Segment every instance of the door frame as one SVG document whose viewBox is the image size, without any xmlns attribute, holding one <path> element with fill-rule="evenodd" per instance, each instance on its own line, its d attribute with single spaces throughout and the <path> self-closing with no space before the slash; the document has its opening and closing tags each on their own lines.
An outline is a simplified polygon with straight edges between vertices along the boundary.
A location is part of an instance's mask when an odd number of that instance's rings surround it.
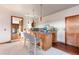
<svg viewBox="0 0 79 59">
<path fill-rule="evenodd" d="M 23 24 L 24 18 L 19 16 L 11 16 L 11 41 L 12 39 L 12 19 L 13 17 L 22 19 L 22 32 L 23 30 Z"/>
</svg>

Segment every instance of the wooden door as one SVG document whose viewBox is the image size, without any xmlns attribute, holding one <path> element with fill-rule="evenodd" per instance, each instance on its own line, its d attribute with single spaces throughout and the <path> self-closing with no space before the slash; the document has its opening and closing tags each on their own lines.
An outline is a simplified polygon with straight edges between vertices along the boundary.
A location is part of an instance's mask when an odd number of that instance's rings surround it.
<svg viewBox="0 0 79 59">
<path fill-rule="evenodd" d="M 66 36 L 65 43 L 73 46 L 79 47 L 79 15 L 75 15 L 77 16 L 72 16 L 66 17 L 65 21 L 66 19 L 65 23 L 66 21 Z"/>
</svg>

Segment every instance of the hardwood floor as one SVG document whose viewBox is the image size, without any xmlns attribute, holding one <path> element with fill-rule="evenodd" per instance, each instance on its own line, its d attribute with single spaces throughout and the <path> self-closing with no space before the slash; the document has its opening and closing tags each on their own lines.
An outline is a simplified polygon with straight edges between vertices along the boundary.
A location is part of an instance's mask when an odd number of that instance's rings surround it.
<svg viewBox="0 0 79 59">
<path fill-rule="evenodd" d="M 52 45 L 53 47 L 61 50 L 71 54 L 74 55 L 79 55 L 79 48 L 77 47 L 72 46 L 64 44 L 65 43 L 58 42 L 56 43 L 55 43 Z"/>
</svg>

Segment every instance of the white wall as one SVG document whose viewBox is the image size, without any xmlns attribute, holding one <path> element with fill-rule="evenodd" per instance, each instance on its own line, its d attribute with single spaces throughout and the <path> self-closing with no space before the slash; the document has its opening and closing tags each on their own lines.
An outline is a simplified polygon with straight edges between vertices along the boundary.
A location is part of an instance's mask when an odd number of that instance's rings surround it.
<svg viewBox="0 0 79 59">
<path fill-rule="evenodd" d="M 3 42 L 9 41 L 10 39 L 10 30 L 11 32 L 10 27 L 11 29 L 10 24 L 10 17 L 9 19 L 10 16 L 8 14 L 4 13 L 0 13 L 0 43 Z M 6 29 L 6 31 L 3 30 Z"/>
<path fill-rule="evenodd" d="M 10 11 L 6 9 L 3 11 L 1 10 L 2 8 L 0 10 L 0 43 L 6 42 L 11 40 L 11 16 L 22 16 L 20 14 L 13 12 Z M 6 28 L 6 32 L 5 30 Z"/>
<path fill-rule="evenodd" d="M 49 25 L 54 26 L 58 29 L 57 34 L 57 40 L 61 42 L 65 42 L 65 17 L 74 15 L 78 15 L 79 13 L 79 6 L 77 6 L 67 9 L 64 10 L 53 14 L 49 15 L 45 17 L 44 16 L 45 24 L 51 24 Z M 37 26 L 40 27 L 40 26 L 41 25 Z M 42 25 L 43 27 L 43 24 Z"/>
</svg>

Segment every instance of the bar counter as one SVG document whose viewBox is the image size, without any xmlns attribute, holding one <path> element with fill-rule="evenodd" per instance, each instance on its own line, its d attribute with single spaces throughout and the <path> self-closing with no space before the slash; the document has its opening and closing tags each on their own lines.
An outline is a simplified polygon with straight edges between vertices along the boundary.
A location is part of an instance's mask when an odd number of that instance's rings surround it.
<svg viewBox="0 0 79 59">
<path fill-rule="evenodd" d="M 43 50 L 47 50 L 52 47 L 52 44 L 56 42 L 56 31 L 44 33 L 45 32 L 34 31 L 29 32 L 32 34 L 30 35 L 33 35 L 38 38 L 42 40 L 41 41 L 42 45 L 41 46 Z"/>
</svg>

